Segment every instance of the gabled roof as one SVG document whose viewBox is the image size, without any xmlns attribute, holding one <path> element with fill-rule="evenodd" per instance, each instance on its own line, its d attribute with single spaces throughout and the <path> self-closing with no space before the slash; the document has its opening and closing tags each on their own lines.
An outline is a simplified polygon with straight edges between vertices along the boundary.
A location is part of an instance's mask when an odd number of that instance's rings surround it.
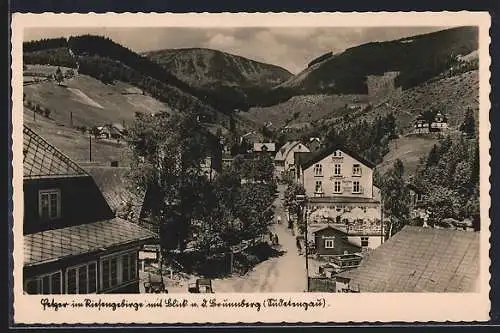
<svg viewBox="0 0 500 333">
<path fill-rule="evenodd" d="M 110 220 L 105 220 L 92 223 L 45 231 L 24 236 L 24 266 L 35 265 L 92 252 L 104 251 L 116 246 L 132 244 L 148 240 L 154 238 L 155 234 L 133 223 L 124 220 L 120 218 L 115 218 Z"/>
<path fill-rule="evenodd" d="M 305 169 L 311 166 L 315 163 L 318 162 L 332 154 L 334 151 L 339 150 L 349 155 L 355 159 L 368 167 L 373 168 L 376 166 L 374 163 L 364 158 L 358 154 L 340 145 L 332 145 L 313 153 L 306 157 L 301 156 L 301 160 L 299 162 L 303 169 Z"/>
<path fill-rule="evenodd" d="M 469 292 L 474 291 L 479 272 L 479 233 L 446 229 L 438 229 L 409 226 L 405 226 L 402 230 L 372 252 L 361 264 L 357 269 L 346 273 L 338 274 L 342 277 L 351 279 L 350 284 L 352 288 L 365 292 Z"/>
<path fill-rule="evenodd" d="M 84 166 L 85 170 L 90 174 L 99 188 L 111 209 L 116 213 L 116 216 L 135 222 L 139 219 L 144 200 L 144 193 L 136 194 L 131 191 L 128 186 L 127 174 L 131 168 L 125 167 L 95 166 L 90 165 L 88 166 Z"/>
<path fill-rule="evenodd" d="M 50 178 L 61 177 L 87 176 L 89 175 L 78 165 L 52 145 L 25 125 L 23 131 L 23 171 L 24 179 Z"/>
</svg>

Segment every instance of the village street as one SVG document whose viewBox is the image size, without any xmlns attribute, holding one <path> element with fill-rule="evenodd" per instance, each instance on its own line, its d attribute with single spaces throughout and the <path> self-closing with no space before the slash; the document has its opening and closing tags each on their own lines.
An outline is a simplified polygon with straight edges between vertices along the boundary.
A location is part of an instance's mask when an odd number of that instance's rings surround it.
<svg viewBox="0 0 500 333">
<path fill-rule="evenodd" d="M 295 237 L 287 227 L 286 216 L 283 206 L 284 191 L 286 187 L 283 185 L 278 185 L 279 195 L 275 202 L 275 217 L 281 215 L 281 224 L 274 224 L 271 229 L 272 232 L 277 234 L 281 246 L 280 250 L 284 251 L 283 255 L 275 258 L 271 258 L 259 264 L 251 271 L 244 276 L 213 280 L 213 288 L 216 293 L 223 292 L 236 292 L 247 293 L 270 292 L 305 292 L 307 283 L 305 268 L 305 257 L 298 254 Z"/>
<path fill-rule="evenodd" d="M 279 194 L 274 203 L 275 207 L 275 219 L 281 215 L 281 224 L 276 223 L 271 226 L 270 231 L 278 235 L 279 245 L 278 250 L 283 251 L 283 254 L 277 257 L 271 258 L 257 265 L 249 272 L 243 276 L 234 276 L 226 278 L 213 280 L 212 285 L 215 293 L 232 292 L 248 293 L 271 292 L 304 292 L 307 287 L 307 282 L 305 268 L 305 257 L 300 255 L 297 250 L 295 237 L 287 226 L 286 213 L 283 206 L 284 193 L 286 186 L 278 185 Z M 187 281 L 180 282 L 177 286 L 168 285 L 168 293 L 187 293 Z M 141 282 L 141 293 L 143 288 Z"/>
</svg>

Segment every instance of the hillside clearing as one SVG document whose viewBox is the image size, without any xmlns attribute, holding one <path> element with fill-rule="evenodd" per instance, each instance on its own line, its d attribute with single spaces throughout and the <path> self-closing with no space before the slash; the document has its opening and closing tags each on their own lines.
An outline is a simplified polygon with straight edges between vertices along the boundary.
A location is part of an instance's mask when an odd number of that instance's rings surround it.
<svg viewBox="0 0 500 333">
<path fill-rule="evenodd" d="M 70 125 L 71 115 L 74 126 L 84 126 L 89 127 L 101 125 L 107 123 L 124 122 L 128 123 L 133 121 L 136 112 L 153 113 L 160 111 L 172 111 L 168 106 L 149 96 L 140 94 L 131 94 L 131 92 L 137 92 L 137 88 L 122 82 L 118 82 L 112 85 L 107 85 L 95 79 L 85 75 L 77 75 L 73 79 L 64 81 L 61 86 L 53 82 L 43 82 L 23 87 L 26 95 L 26 100 L 51 110 L 51 117 L 61 124 Z"/>
<path fill-rule="evenodd" d="M 403 136 L 397 139 L 393 140 L 389 143 L 389 153 L 385 155 L 382 162 L 377 166 L 377 170 L 382 174 L 388 171 L 393 165 L 398 158 L 402 161 L 405 168 L 405 173 L 410 174 L 414 174 L 417 166 L 421 157 L 427 156 L 429 152 L 438 141 L 437 137 L 431 135 L 425 136 L 416 136 L 412 135 L 410 136 Z"/>
<path fill-rule="evenodd" d="M 58 125 L 54 121 L 37 114 L 34 121 L 32 111 L 24 107 L 23 122 L 26 125 L 65 154 L 76 162 L 89 162 L 89 135 L 70 127 Z M 108 164 L 112 161 L 118 161 L 120 165 L 129 165 L 129 159 L 127 155 L 128 149 L 124 143 L 107 142 L 103 141 L 97 141 L 92 137 L 92 161 Z"/>
</svg>

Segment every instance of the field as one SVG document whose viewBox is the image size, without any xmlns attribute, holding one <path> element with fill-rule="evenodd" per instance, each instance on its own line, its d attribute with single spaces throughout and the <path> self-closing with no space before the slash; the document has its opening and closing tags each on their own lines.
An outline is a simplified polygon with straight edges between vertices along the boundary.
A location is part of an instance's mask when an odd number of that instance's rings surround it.
<svg viewBox="0 0 500 333">
<path fill-rule="evenodd" d="M 132 121 L 136 112 L 155 113 L 161 110 L 170 110 L 166 105 L 147 95 L 143 95 L 141 91 L 127 84 L 119 82 L 112 85 L 107 85 L 86 75 L 77 75 L 73 78 L 65 80 L 61 86 L 53 82 L 43 82 L 26 86 L 24 87 L 25 99 L 34 105 L 38 104 L 44 109 L 48 108 L 51 112 L 50 117 L 60 124 L 70 125 L 71 112 L 74 126 L 84 126 L 89 127 L 102 125 L 106 123 L 127 123 Z M 49 66 L 28 66 L 27 72 L 50 72 Z"/>
<path fill-rule="evenodd" d="M 383 161 L 377 166 L 377 170 L 382 174 L 391 168 L 396 160 L 399 159 L 403 162 L 406 174 L 413 174 L 415 171 L 421 157 L 427 156 L 433 145 L 438 142 L 438 138 L 432 135 L 420 135 L 418 136 L 411 135 L 407 136 L 403 136 L 392 141 L 389 146 L 390 150 L 388 154 L 384 156 Z"/>
<path fill-rule="evenodd" d="M 23 120 L 25 124 L 46 140 L 57 148 L 66 155 L 76 162 L 87 162 L 90 160 L 89 153 L 89 135 L 67 126 L 59 125 L 54 121 L 37 114 L 33 120 L 33 112 L 25 107 Z M 127 154 L 127 150 L 126 144 L 108 141 L 97 141 L 93 138 L 91 138 L 92 162 L 99 162 L 108 164 L 112 161 L 118 161 L 120 165 L 127 165 L 129 161 Z"/>
</svg>

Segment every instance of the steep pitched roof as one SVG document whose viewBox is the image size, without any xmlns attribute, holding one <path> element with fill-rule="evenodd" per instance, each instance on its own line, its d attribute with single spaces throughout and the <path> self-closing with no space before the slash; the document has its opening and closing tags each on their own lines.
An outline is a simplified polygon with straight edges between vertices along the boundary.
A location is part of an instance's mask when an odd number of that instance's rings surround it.
<svg viewBox="0 0 500 333">
<path fill-rule="evenodd" d="M 300 165 L 301 165 L 303 169 L 307 168 L 311 166 L 315 163 L 331 155 L 334 151 L 339 150 L 349 155 L 355 159 L 368 167 L 373 168 L 376 166 L 374 163 L 364 158 L 358 154 L 340 145 L 336 144 L 327 147 L 316 152 L 312 153 L 308 156 L 303 158 L 301 157 Z"/>
<path fill-rule="evenodd" d="M 89 175 L 78 165 L 56 148 L 50 144 L 44 139 L 25 125 L 23 131 L 23 171 L 24 179 L 32 179 L 45 178 L 64 177 L 87 176 Z"/>
<path fill-rule="evenodd" d="M 361 264 L 358 268 L 347 273 L 342 273 L 338 276 L 351 279 L 351 286 L 363 292 L 469 292 L 474 291 L 479 272 L 479 233 L 453 230 L 405 226 L 402 230 L 371 253 Z"/>
<path fill-rule="evenodd" d="M 92 223 L 45 231 L 24 236 L 24 265 L 35 265 L 68 257 L 75 256 L 96 251 L 101 251 L 116 246 L 134 243 L 148 240 L 154 238 L 155 234 L 133 223 L 124 220 L 120 218 L 116 218 L 109 220 L 105 220 Z"/>
<path fill-rule="evenodd" d="M 117 216 L 135 222 L 139 219 L 144 199 L 144 193 L 138 194 L 133 193 L 128 187 L 127 174 L 130 169 L 127 167 L 121 167 L 99 166 L 90 165 L 88 166 L 84 166 L 85 170 L 92 176 L 96 184 L 99 188 L 111 209 L 115 212 Z"/>
</svg>

